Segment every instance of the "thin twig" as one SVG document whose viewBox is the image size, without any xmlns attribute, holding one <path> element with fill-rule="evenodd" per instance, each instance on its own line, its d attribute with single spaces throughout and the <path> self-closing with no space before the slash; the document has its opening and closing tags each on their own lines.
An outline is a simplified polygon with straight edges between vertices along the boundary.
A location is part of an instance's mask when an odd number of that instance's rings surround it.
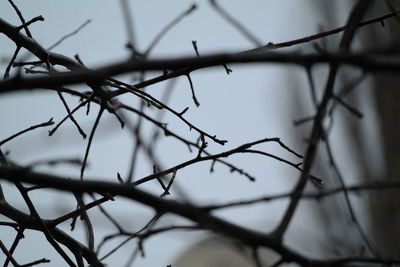
<svg viewBox="0 0 400 267">
<path fill-rule="evenodd" d="M 330 102 L 333 92 L 338 66 L 337 64 L 331 63 L 326 85 L 323 97 L 318 107 L 317 113 L 315 117 L 310 140 L 305 157 L 303 167 L 303 171 L 297 184 L 294 189 L 294 193 L 281 221 L 274 231 L 273 234 L 274 238 L 279 242 L 281 242 L 284 234 L 292 219 L 300 200 L 311 170 L 319 143 L 324 135 L 324 131 L 322 123 L 327 111 L 328 103 Z M 348 19 L 339 48 L 347 51 L 354 36 L 355 31 L 358 25 L 372 1 L 368 0 L 359 0 L 354 7 Z"/>
<path fill-rule="evenodd" d="M 275 43 L 269 43 L 270 47 L 272 47 L 275 49 L 281 48 L 288 47 L 300 44 L 305 43 L 319 39 L 342 32 L 346 29 L 346 25 L 339 27 L 308 36 L 293 40 L 274 44 Z M 366 20 L 357 24 L 356 27 L 361 27 L 376 23 L 380 23 L 385 20 L 392 17 L 396 17 L 399 13 L 400 11 L 396 10 L 389 13 Z"/>
<path fill-rule="evenodd" d="M 6 69 L 3 79 L 8 79 L 10 70 L 17 56 L 19 51 L 20 51 L 21 47 L 22 46 L 17 46 L 13 55 L 7 67 L 6 68 Z"/>
<path fill-rule="evenodd" d="M 255 145 L 268 142 L 276 142 L 281 145 L 283 143 L 277 138 L 265 138 L 253 142 L 247 143 L 233 149 L 227 151 L 212 155 L 204 156 L 197 156 L 190 160 L 186 161 L 162 171 L 149 175 L 137 180 L 131 184 L 134 186 L 137 186 L 144 183 L 165 175 L 167 174 L 176 172 L 181 169 L 199 162 L 211 160 L 215 160 L 220 158 L 224 158 L 237 153 L 255 153 L 251 151 L 250 152 L 249 148 Z M 278 159 L 283 162 L 287 163 L 289 162 L 285 160 L 271 154 L 263 154 L 273 156 L 272 158 Z M 282 146 L 287 150 L 296 154 L 297 154 L 286 146 Z M 296 164 L 290 163 L 291 166 L 296 166 Z"/>
<path fill-rule="evenodd" d="M 70 112 L 71 116 L 73 114 L 82 107 L 87 104 L 91 102 L 89 101 L 92 101 L 94 97 L 94 94 L 92 94 L 83 101 L 76 107 L 71 111 Z M 49 136 L 52 136 L 63 123 L 69 118 L 69 114 L 66 115 L 53 129 L 49 131 Z"/>
<path fill-rule="evenodd" d="M 21 12 L 12 0 L 8 0 L 9 4 L 10 3 L 17 14 L 22 23 L 22 24 L 27 36 L 31 38 L 32 38 L 32 35 L 29 29 L 26 25 L 26 22 Z"/>
<path fill-rule="evenodd" d="M 375 257 L 378 257 L 378 254 L 376 250 L 372 245 L 362 227 L 356 215 L 352 204 L 351 203 L 347 190 L 343 190 L 343 194 L 345 199 L 346 205 L 350 214 L 351 219 L 355 225 L 361 237 L 368 248 Z M 330 164 L 337 176 L 339 183 L 342 188 L 346 188 L 345 182 L 343 177 L 338 167 L 334 158 L 333 154 L 329 140 L 329 138 L 325 138 L 324 142 L 326 147 L 329 160 Z"/>
<path fill-rule="evenodd" d="M 18 264 L 12 255 L 8 250 L 2 241 L 0 239 L 0 248 L 3 252 L 7 258 L 7 260 L 11 262 L 14 266 L 19 267 L 22 265 Z"/>
<path fill-rule="evenodd" d="M 129 235 L 130 237 L 125 240 L 116 247 L 109 252 L 104 255 L 101 259 L 102 260 L 106 258 L 112 254 L 121 247 L 127 243 L 127 242 L 136 237 L 142 232 L 152 227 L 163 215 L 163 213 L 156 213 L 144 226 L 137 231 L 133 233 L 120 232 L 120 233 L 114 235 L 110 235 L 103 238 L 97 249 L 97 254 L 98 254 L 102 246 L 109 240 L 118 236 L 125 235 Z"/>
<path fill-rule="evenodd" d="M 232 25 L 239 31 L 249 40 L 255 45 L 257 46 L 261 46 L 262 42 L 257 39 L 254 35 L 239 22 L 232 16 L 221 7 L 217 2 L 217 0 L 210 0 L 211 5 L 212 5 L 217 12 L 227 21 Z"/>
<path fill-rule="evenodd" d="M 159 42 L 163 36 L 177 24 L 185 17 L 193 12 L 197 7 L 197 5 L 196 4 L 192 4 L 190 7 L 181 14 L 179 15 L 164 27 L 156 36 L 151 42 L 148 47 L 144 53 L 144 56 L 147 57 L 154 48 L 157 43 L 159 43 Z"/>
<path fill-rule="evenodd" d="M 90 19 L 86 21 L 75 30 L 70 33 L 65 35 L 62 37 L 52 45 L 47 48 L 49 51 L 53 49 L 62 43 L 63 41 L 76 34 L 87 25 L 91 22 L 91 19 Z"/>
<path fill-rule="evenodd" d="M 191 79 L 190 74 L 185 75 L 187 76 L 189 82 L 192 95 L 192 98 L 196 106 L 199 107 L 200 105 L 200 103 L 199 103 L 195 94 L 193 83 Z"/>
<path fill-rule="evenodd" d="M 176 116 L 192 129 L 196 130 L 199 134 L 204 134 L 202 135 L 206 136 L 215 142 L 221 145 L 223 145 L 228 141 L 219 139 L 214 135 L 210 135 L 191 123 L 181 115 L 181 113 L 176 111 L 149 94 L 145 92 L 120 81 L 114 80 L 112 80 L 120 85 L 119 87 L 132 93 L 135 95 L 140 97 L 144 99 L 147 99 L 155 103 L 159 106 L 167 110 Z"/>
<path fill-rule="evenodd" d="M 80 214 L 79 214 L 81 218 L 84 222 L 86 227 L 86 231 L 88 244 L 88 248 L 91 250 L 94 250 L 94 240 L 95 236 L 94 233 L 93 226 L 89 217 L 86 211 L 86 209 L 82 209 Z M 85 204 L 81 195 L 75 194 L 75 197 L 77 201 L 78 207 L 83 207 L 86 205 Z"/>
<path fill-rule="evenodd" d="M 42 127 L 46 127 L 54 124 L 53 118 L 52 117 L 49 121 L 35 125 L 32 126 L 17 133 L 1 141 L 0 142 L 0 146 L 1 146 L 11 140 L 25 133 L 36 129 Z"/>
<path fill-rule="evenodd" d="M 294 262 L 304 266 L 308 266 L 312 264 L 319 266 L 332 266 L 337 263 L 345 264 L 344 263 L 356 261 L 360 263 L 369 262 L 399 263 L 399 260 L 360 257 L 354 258 L 340 258 L 332 260 L 316 260 L 302 255 L 292 250 L 280 243 L 275 242 L 272 236 L 251 230 L 228 222 L 222 219 L 215 217 L 207 212 L 188 203 L 180 203 L 175 201 L 163 199 L 133 187 L 129 187 L 116 183 L 112 183 L 99 180 L 85 180 L 65 178 L 48 174 L 27 171 L 23 171 L 19 168 L 11 167 L 0 167 L 0 179 L 14 181 L 17 176 L 19 181 L 29 183 L 40 185 L 46 185 L 50 187 L 69 192 L 81 193 L 85 192 L 90 193 L 96 192 L 102 194 L 106 193 L 113 194 L 117 194 L 124 197 L 144 204 L 164 212 L 171 212 L 184 217 L 199 224 L 201 228 L 210 230 L 235 239 L 244 241 L 254 246 L 258 246 L 269 247 L 282 255 L 286 260 Z M 4 206 L 0 201 L 0 207 Z"/>
<path fill-rule="evenodd" d="M 365 183 L 357 185 L 347 186 L 344 187 L 340 186 L 315 193 L 305 192 L 301 195 L 301 199 L 311 199 L 319 201 L 320 200 L 327 197 L 331 197 L 344 192 L 353 193 L 358 194 L 362 192 L 375 191 L 383 191 L 383 193 L 388 190 L 400 190 L 400 182 L 390 182 L 374 181 L 376 182 Z M 235 207 L 246 206 L 263 202 L 269 202 L 289 198 L 296 194 L 292 191 L 273 195 L 269 195 L 247 200 L 243 200 L 237 201 L 221 204 L 216 204 L 208 205 L 201 207 L 206 211 L 210 211 L 220 209 L 233 208 Z"/>
<path fill-rule="evenodd" d="M 74 124 L 84 139 L 86 138 L 86 134 L 82 129 L 78 123 L 75 119 L 71 112 L 71 111 L 67 103 L 60 90 L 57 90 L 57 93 L 65 108 L 67 112 L 68 116 L 70 119 Z"/>
<path fill-rule="evenodd" d="M 80 179 L 83 179 L 84 172 L 87 164 L 87 161 L 90 149 L 93 139 L 95 132 L 99 123 L 105 107 L 101 106 L 93 126 L 89 137 L 88 142 L 85 153 L 84 157 L 83 162 L 80 173 Z"/>
<path fill-rule="evenodd" d="M 396 67 L 396 63 L 379 60 L 375 61 L 374 59 L 364 56 L 351 58 L 347 55 L 343 58 L 335 56 L 323 56 L 319 55 L 315 58 L 307 56 L 301 56 L 302 60 L 296 55 L 291 55 L 288 57 L 277 57 L 268 55 L 267 57 L 258 55 L 251 57 L 254 52 L 265 51 L 265 46 L 258 48 L 241 52 L 237 55 L 246 55 L 247 60 L 243 59 L 240 60 L 223 56 L 223 60 L 215 60 L 219 57 L 214 58 L 215 64 L 211 65 L 217 65 L 232 62 L 260 62 L 264 61 L 285 62 L 289 61 L 298 64 L 310 65 L 319 62 L 338 62 L 357 65 L 366 69 L 385 70 L 392 70 L 399 69 L 400 65 Z M 93 72 L 85 73 L 78 75 L 73 74 L 74 79 L 63 77 L 57 77 L 53 79 L 52 77 L 44 77 L 39 79 L 41 83 L 37 84 L 29 79 L 21 79 L 18 84 L 12 83 L 6 81 L 0 82 L 0 92 L 22 88 L 32 88 L 54 86 L 58 86 L 69 83 L 85 82 L 89 80 L 96 81 L 102 81 L 110 76 L 124 72 L 134 70 L 132 67 L 124 66 L 118 63 L 118 67 L 111 67 L 114 71 L 98 70 L 102 75 L 97 74 L 93 76 Z M 10 38 L 17 43 L 21 43 L 23 38 L 30 46 L 23 46 L 39 57 L 43 59 L 42 48 L 38 48 L 38 44 L 24 39 L 22 36 L 15 35 L 11 25 L 0 19 L 0 32 L 4 33 Z M 133 85 L 137 88 L 141 88 L 168 79 L 182 75 L 185 75 L 196 68 L 205 67 L 205 66 L 198 65 L 189 69 L 180 70 Z M 380 22 L 388 18 L 395 16 L 398 12 L 392 12 L 360 23 L 357 27 L 368 25 L 374 23 Z M 53 54 L 49 54 L 50 61 L 54 64 L 63 64 L 67 66 L 76 65 L 68 59 L 64 58 L 60 58 Z M 303 43 L 309 41 L 309 36 L 292 41 L 276 44 L 273 45 L 276 47 L 283 47 Z M 341 32 L 345 29 L 343 26 L 321 35 L 315 36 L 313 40 Z M 187 62 L 179 65 L 181 68 L 190 65 L 196 65 L 199 60 L 208 61 L 207 57 L 203 57 L 197 61 Z M 170 64 L 163 64 L 158 69 L 164 70 L 170 68 L 175 69 L 180 67 L 174 67 Z M 140 63 L 140 70 L 149 69 L 151 64 Z M 114 93 L 114 96 L 126 93 L 125 89 Z M 146 68 L 143 64 L 148 65 Z M 176 58 L 174 60 L 176 65 Z M 139 64 L 137 61 L 135 65 Z"/>
<path fill-rule="evenodd" d="M 10 255 L 12 255 L 17 247 L 19 243 L 19 242 L 23 237 L 24 239 L 24 234 L 25 228 L 23 227 L 19 227 L 17 231 L 17 234 L 9 251 Z M 10 261 L 10 257 L 9 259 L 8 257 L 4 263 L 3 267 L 7 267 Z"/>
</svg>

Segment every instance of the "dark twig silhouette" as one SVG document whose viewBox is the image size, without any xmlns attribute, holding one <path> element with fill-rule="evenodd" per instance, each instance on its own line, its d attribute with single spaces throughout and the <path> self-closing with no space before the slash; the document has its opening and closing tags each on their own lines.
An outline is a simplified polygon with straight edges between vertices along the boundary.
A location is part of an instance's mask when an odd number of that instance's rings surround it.
<svg viewBox="0 0 400 267">
<path fill-rule="evenodd" d="M 31 24 L 45 19 L 41 16 L 26 20 L 14 1 L 8 0 L 21 25 L 12 25 L 0 17 L 0 32 L 15 45 L 15 51 L 6 60 L 3 79 L 0 83 L 0 96 L 21 92 L 29 95 L 34 89 L 57 95 L 63 111 L 61 118 L 49 132 L 49 136 L 60 134 L 69 118 L 81 136 L 87 137 L 78 111 L 85 108 L 87 117 L 93 104 L 97 112 L 81 157 L 65 156 L 35 159 L 22 165 L 3 149 L 21 136 L 40 128 L 54 125 L 53 118 L 10 135 L 0 142 L 0 180 L 9 182 L 17 191 L 27 208 L 22 211 L 8 199 L 8 187 L 0 187 L 0 226 L 16 230 L 10 246 L 0 238 L 0 249 L 4 259 L 4 266 L 32 266 L 52 261 L 42 256 L 26 264 L 21 264 L 16 252 L 21 245 L 23 237 L 34 230 L 46 237 L 39 242 L 47 242 L 68 266 L 102 266 L 122 248 L 135 244 L 126 260 L 130 265 L 138 255 L 147 256 L 145 244 L 149 238 L 173 231 L 198 231 L 211 232 L 234 241 L 241 247 L 248 247 L 253 266 L 263 267 L 262 247 L 274 251 L 281 257 L 272 267 L 293 262 L 301 266 L 399 265 L 398 255 L 382 257 L 357 213 L 358 206 L 352 201 L 352 196 L 374 191 L 384 194 L 388 191 L 400 190 L 400 183 L 395 181 L 373 181 L 349 184 L 345 173 L 340 168 L 329 137 L 334 123 L 334 115 L 339 107 L 358 120 L 367 117 L 347 96 L 358 88 L 360 83 L 375 73 L 398 74 L 400 67 L 397 45 L 393 43 L 367 50 L 352 51 L 351 46 L 358 29 L 399 17 L 396 7 L 390 0 L 385 3 L 391 12 L 367 19 L 373 0 L 358 0 L 352 9 L 344 26 L 283 42 L 262 44 L 239 19 L 232 16 L 218 1 L 210 1 L 211 8 L 257 47 L 252 49 L 230 53 L 207 54 L 202 52 L 200 42 L 192 40 L 194 55 L 186 57 L 154 58 L 150 55 L 170 30 L 200 7 L 194 4 L 179 14 L 161 29 L 143 50 L 139 49 L 135 18 L 127 1 L 121 0 L 128 42 L 125 46 L 131 53 L 127 58 L 104 66 L 87 67 L 78 55 L 72 57 L 52 52 L 55 47 L 84 28 L 91 20 L 87 21 L 46 49 L 34 37 Z M 202 124 L 190 117 L 195 111 L 188 102 L 178 107 L 171 100 L 176 77 L 187 78 L 194 104 L 200 106 L 195 89 L 200 90 L 192 74 L 203 69 L 224 66 L 227 75 L 233 71 L 226 65 L 264 64 L 294 65 L 306 72 L 313 113 L 296 121 L 296 125 L 312 125 L 303 154 L 278 137 L 266 138 L 239 144 L 224 150 L 220 149 L 227 141 L 216 136 L 206 123 Z M 190 190 L 181 186 L 184 170 L 209 162 L 209 172 L 213 174 L 217 163 L 255 183 L 256 178 L 247 167 L 231 162 L 233 156 L 240 159 L 244 154 L 276 161 L 296 170 L 300 174 L 293 188 L 282 193 L 262 195 L 205 205 L 194 200 Z M 309 256 L 287 242 L 289 228 L 302 201 L 306 199 L 319 203 L 325 199 L 343 196 L 346 215 L 362 241 L 360 252 L 327 258 L 322 255 L 318 258 Z M 92 146 L 98 139 L 103 125 L 107 124 L 107 111 L 111 116 L 112 120 L 127 128 L 133 145 L 126 174 L 119 170 L 109 177 L 86 177 L 85 171 L 93 155 Z M 233 221 L 218 216 L 217 211 L 270 202 L 285 199 L 288 203 L 273 230 L 267 233 L 238 225 Z M 44 191 L 62 192 L 75 200 L 77 206 L 52 218 L 44 219 L 33 196 Z M 132 221 L 141 227 L 132 230 L 115 216 L 108 204 L 119 203 L 123 199 L 130 203 L 138 203 L 152 212 L 150 218 L 139 220 L 135 217 Z M 158 145 L 165 140 L 171 140 L 177 145 L 189 150 L 178 162 L 164 164 L 163 159 L 176 151 L 168 151 L 168 155 L 159 155 Z M 307 45 L 338 33 L 342 34 L 339 47 L 332 51 L 324 46 L 318 46 L 309 53 L 282 48 Z M 336 186 L 330 187 L 328 174 L 320 175 L 314 167 L 320 149 L 323 145 Z M 344 66 L 360 70 L 359 74 L 337 89 L 340 71 Z M 92 215 L 97 213 L 114 229 L 101 237 L 97 235 L 98 220 Z M 80 168 L 79 177 L 58 174 L 58 167 L 67 164 Z M 329 67 L 321 95 L 316 71 L 322 65 Z M 172 223 L 161 225 L 167 214 L 184 218 L 186 223 Z M 161 97 L 146 87 L 168 81 Z M 84 245 L 73 233 L 74 229 L 83 225 L 87 238 Z M 169 124 L 171 117 L 185 126 L 183 130 Z M 131 82 L 116 75 L 133 73 Z M 137 171 L 143 162 L 149 170 L 144 174 Z M 147 186 L 152 182 L 156 183 L 155 192 L 149 193 Z M 269 144 L 278 146 L 279 152 L 269 152 Z M 68 96 L 77 98 L 81 101 L 72 106 Z M 149 71 L 162 71 L 161 75 L 149 76 Z M 70 224 L 71 230 L 62 230 L 62 224 Z M 77 84 L 86 89 L 82 90 L 67 86 Z M 23 56 L 19 55 L 22 49 L 29 51 Z M 123 157 L 111 154 L 107 157 Z M 200 97 L 202 104 L 207 100 Z"/>
</svg>

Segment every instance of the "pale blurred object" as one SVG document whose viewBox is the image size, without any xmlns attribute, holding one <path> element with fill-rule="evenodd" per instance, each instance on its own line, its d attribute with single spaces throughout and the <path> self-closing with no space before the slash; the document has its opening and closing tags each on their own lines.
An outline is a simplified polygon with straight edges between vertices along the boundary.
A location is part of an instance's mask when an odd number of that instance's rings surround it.
<svg viewBox="0 0 400 267">
<path fill-rule="evenodd" d="M 235 243 L 229 240 L 218 238 L 209 238 L 211 239 L 206 239 L 196 244 L 185 251 L 179 256 L 171 266 L 174 267 L 204 267 L 202 266 L 213 267 L 227 266 L 234 267 L 252 267 L 257 266 L 254 256 L 253 251 L 248 248 Z M 279 255 L 272 251 L 260 247 L 257 251 L 259 259 L 263 267 L 264 266 L 270 266 L 277 262 L 280 258 Z M 288 266 L 283 264 L 279 266 Z"/>
</svg>

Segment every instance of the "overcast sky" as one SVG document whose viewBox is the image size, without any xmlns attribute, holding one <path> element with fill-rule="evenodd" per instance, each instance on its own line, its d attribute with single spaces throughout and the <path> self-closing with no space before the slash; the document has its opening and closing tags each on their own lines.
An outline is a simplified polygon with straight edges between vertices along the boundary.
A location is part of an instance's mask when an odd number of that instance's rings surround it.
<svg viewBox="0 0 400 267">
<path fill-rule="evenodd" d="M 222 66 L 194 72 L 191 76 L 200 105 L 197 109 L 192 100 L 187 77 L 177 77 L 172 93 L 170 104 L 175 110 L 190 108 L 185 117 L 206 131 L 229 141 L 225 147 L 210 143 L 209 151 L 221 152 L 244 143 L 267 137 L 281 137 L 284 142 L 296 148 L 292 133 L 288 132 L 295 117 L 288 106 L 291 90 L 303 90 L 306 96 L 308 92 L 304 85 L 305 75 L 298 67 L 260 65 L 230 66 L 234 72 L 228 76 Z M 94 67 L 124 59 L 130 54 L 125 47 L 127 37 L 120 2 L 102 0 L 66 1 L 37 0 L 33 1 L 15 1 L 28 21 L 39 14 L 45 18 L 45 22 L 37 22 L 30 27 L 34 38 L 44 47 L 48 47 L 64 35 L 72 31 L 90 18 L 91 23 L 53 50 L 72 58 L 77 52 L 87 66 Z M 167 34 L 155 48 L 151 57 L 195 55 L 191 42 L 196 39 L 200 54 L 225 51 L 234 52 L 254 48 L 255 44 L 250 41 L 212 9 L 208 1 L 189 1 L 175 0 L 163 1 L 148 0 L 144 1 L 130 1 L 135 39 L 139 51 L 145 50 L 151 41 L 166 24 L 196 2 L 197 10 L 184 19 Z M 298 176 L 297 172 L 275 161 L 257 156 L 240 155 L 229 158 L 259 179 L 252 184 L 244 177 L 231 173 L 225 166 L 215 165 L 216 173 L 209 175 L 209 163 L 196 165 L 178 172 L 177 183 L 189 193 L 190 199 L 199 203 L 219 203 L 287 191 Z M 241 1 L 218 1 L 263 43 L 287 41 L 317 32 L 319 23 L 312 14 L 315 1 Z M 38 91 L 7 95 L 0 98 L 0 117 L 1 125 L 0 140 L 33 124 L 45 121 L 52 117 L 57 123 L 66 113 L 55 92 Z M 131 136 L 127 128 L 121 130 L 115 117 L 106 114 L 102 119 L 90 153 L 86 177 L 107 177 L 116 181 L 116 173 L 126 174 L 132 150 Z M 4 150 L 10 151 L 10 158 L 21 165 L 44 158 L 63 157 L 83 157 L 87 142 L 78 133 L 72 123 L 68 120 L 53 137 L 47 137 L 47 129 L 39 130 L 16 139 L 4 146 Z M 203 238 L 204 234 L 177 233 L 154 237 L 144 243 L 146 257 L 136 260 L 137 266 L 166 266 L 185 248 Z M 229 210 L 220 214 L 236 223 L 264 231 L 270 230 L 283 212 L 284 200 L 276 203 Z M 65 195 L 61 196 L 55 192 L 44 195 L 38 192 L 33 194 L 44 217 L 52 218 L 64 210 L 74 209 L 74 203 Z M 140 228 L 152 214 L 143 207 L 122 202 L 119 206 L 110 206 L 113 214 L 125 224 L 135 229 Z M 164 166 L 168 167 L 193 157 L 181 143 L 165 137 L 158 146 L 158 155 Z M 50 257 L 52 248 L 40 245 L 32 246 L 33 242 L 47 243 L 39 233 L 31 237 L 27 236 L 17 254 L 17 259 L 35 259 L 39 257 Z M 173 116 L 165 116 L 169 128 L 194 140 L 198 137 Z M 127 245 L 107 261 L 113 266 L 123 264 L 137 245 L 133 242 Z M 19 24 L 18 18 L 6 0 L 0 3 L 0 17 L 15 25 Z M 2 71 L 14 49 L 13 43 L 0 35 Z M 91 114 L 86 117 L 82 111 L 77 118 L 86 132 L 90 132 L 98 109 L 93 105 Z M 116 230 L 99 214 L 94 214 L 100 229 L 95 231 L 99 236 Z M 278 146 L 273 144 L 259 146 L 267 152 L 296 160 Z M 293 226 L 306 231 L 290 231 L 294 233 L 309 233 L 313 220 L 306 211 L 300 218 L 308 220 L 311 224 L 299 223 Z M 159 98 L 166 89 L 166 82 L 148 87 L 148 92 Z M 136 179 L 150 173 L 152 168 L 141 157 Z M 60 167 L 57 173 L 79 177 L 79 168 Z M 10 191 L 6 191 L 6 198 L 23 209 L 23 202 Z M 9 234 L 8 244 L 12 242 L 14 231 L 2 230 L 1 238 Z M 150 184 L 143 187 L 155 193 L 161 193 L 156 184 Z M 119 100 L 125 103 L 137 104 L 136 99 L 123 96 Z M 78 103 L 78 98 L 66 97 L 72 107 Z M 179 222 L 172 215 L 160 223 Z M 137 117 L 127 113 L 130 121 L 135 122 Z M 145 134 L 153 128 L 145 125 Z M 51 265 L 56 266 L 58 262 L 56 258 Z M 159 73 L 148 73 L 149 78 Z M 120 77 L 129 81 L 130 77 Z"/>
</svg>

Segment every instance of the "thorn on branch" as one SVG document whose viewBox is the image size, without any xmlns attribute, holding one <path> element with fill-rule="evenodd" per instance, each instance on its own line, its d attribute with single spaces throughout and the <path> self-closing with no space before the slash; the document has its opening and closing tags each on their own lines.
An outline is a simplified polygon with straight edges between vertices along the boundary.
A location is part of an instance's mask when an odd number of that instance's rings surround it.
<svg viewBox="0 0 400 267">
<path fill-rule="evenodd" d="M 194 49 L 197 56 L 198 57 L 200 57 L 197 44 L 197 41 L 193 40 L 192 39 L 192 44 Z"/>
<path fill-rule="evenodd" d="M 186 107 L 183 111 L 179 113 L 179 116 L 181 116 L 185 114 L 189 109 L 189 107 Z"/>
<path fill-rule="evenodd" d="M 213 160 L 210 167 L 210 171 L 208 172 L 213 173 L 214 172 L 214 168 L 216 160 Z"/>
<path fill-rule="evenodd" d="M 88 101 L 86 105 L 87 109 L 86 107 L 86 116 L 88 116 L 90 112 L 91 101 Z"/>
<path fill-rule="evenodd" d="M 188 15 L 192 12 L 197 8 L 197 6 L 194 2 L 190 7 L 190 8 L 183 14 Z"/>
<path fill-rule="evenodd" d="M 166 137 L 171 135 L 171 132 L 166 128 L 164 128 L 164 134 Z"/>
<path fill-rule="evenodd" d="M 122 184 L 124 184 L 124 181 L 121 176 L 119 172 L 117 172 L 117 177 L 118 181 Z"/>
<path fill-rule="evenodd" d="M 160 110 L 164 109 L 163 108 L 163 106 L 162 106 L 156 102 L 152 100 L 145 97 L 141 98 L 141 99 L 146 102 L 147 107 L 149 107 L 153 106 Z"/>
<path fill-rule="evenodd" d="M 78 62 L 80 64 L 83 66 L 85 66 L 79 55 L 80 54 L 75 54 L 74 57 Z"/>
<path fill-rule="evenodd" d="M 223 66 L 225 70 L 228 75 L 233 72 L 233 70 L 229 68 L 228 67 L 226 64 L 223 64 Z"/>
</svg>

